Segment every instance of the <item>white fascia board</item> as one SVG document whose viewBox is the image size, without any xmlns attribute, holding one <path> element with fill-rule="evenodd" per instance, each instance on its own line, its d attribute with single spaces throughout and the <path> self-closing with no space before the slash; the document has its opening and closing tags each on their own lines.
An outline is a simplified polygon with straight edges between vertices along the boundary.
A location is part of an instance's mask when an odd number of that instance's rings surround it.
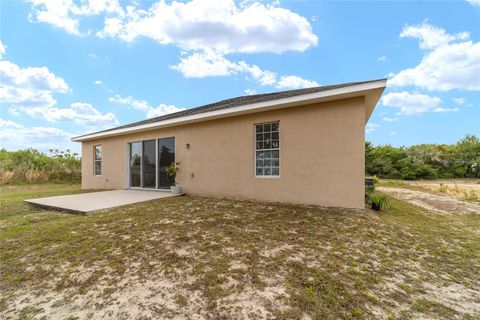
<svg viewBox="0 0 480 320">
<path fill-rule="evenodd" d="M 312 103 L 337 99 L 342 98 L 347 98 L 366 95 L 367 91 L 386 87 L 386 80 L 379 80 L 372 82 L 318 92 L 290 97 L 272 100 L 212 111 L 176 118 L 119 129 L 73 137 L 71 141 L 83 141 L 149 130 L 158 128 L 174 126 L 203 121 L 229 117 L 245 114 L 267 111 Z"/>
</svg>

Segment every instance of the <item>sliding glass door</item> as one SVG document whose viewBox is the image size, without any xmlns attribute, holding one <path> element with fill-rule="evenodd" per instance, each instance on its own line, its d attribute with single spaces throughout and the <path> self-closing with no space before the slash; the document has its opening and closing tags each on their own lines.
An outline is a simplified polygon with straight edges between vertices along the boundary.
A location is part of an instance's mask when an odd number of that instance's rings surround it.
<svg viewBox="0 0 480 320">
<path fill-rule="evenodd" d="M 156 188 L 156 140 L 150 140 L 148 141 L 143 141 L 142 163 L 142 188 Z"/>
<path fill-rule="evenodd" d="M 152 189 L 159 188 L 168 188 L 174 183 L 165 170 L 171 163 L 175 161 L 175 137 L 170 138 L 156 139 L 129 143 L 129 187 L 144 188 Z"/>
<path fill-rule="evenodd" d="M 137 142 L 133 143 L 130 143 L 130 187 L 141 187 L 141 165 L 142 151 L 142 147 L 141 142 Z"/>
<path fill-rule="evenodd" d="M 158 165 L 159 163 L 158 172 L 158 188 L 168 188 L 174 184 L 174 182 L 171 178 L 166 171 L 166 169 L 171 163 L 175 161 L 175 137 L 169 138 L 158 139 Z"/>
</svg>

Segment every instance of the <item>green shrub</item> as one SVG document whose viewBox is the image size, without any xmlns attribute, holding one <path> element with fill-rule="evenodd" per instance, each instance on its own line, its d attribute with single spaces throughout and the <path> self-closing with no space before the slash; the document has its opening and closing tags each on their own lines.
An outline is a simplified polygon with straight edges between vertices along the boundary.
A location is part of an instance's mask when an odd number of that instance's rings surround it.
<svg viewBox="0 0 480 320">
<path fill-rule="evenodd" d="M 369 201 L 372 209 L 378 211 L 385 209 L 388 209 L 390 206 L 390 200 L 386 195 L 379 193 L 372 193 L 369 197 Z"/>
</svg>

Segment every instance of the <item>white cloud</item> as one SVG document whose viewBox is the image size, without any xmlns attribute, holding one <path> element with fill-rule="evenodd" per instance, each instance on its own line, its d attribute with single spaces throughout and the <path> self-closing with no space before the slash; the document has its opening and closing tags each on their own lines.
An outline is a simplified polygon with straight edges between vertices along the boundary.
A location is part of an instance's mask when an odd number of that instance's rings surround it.
<svg viewBox="0 0 480 320">
<path fill-rule="evenodd" d="M 465 103 L 466 99 L 464 98 L 452 98 L 452 100 L 455 104 L 459 105 L 463 105 Z"/>
<path fill-rule="evenodd" d="M 245 89 L 244 91 L 246 95 L 253 95 L 257 93 L 256 90 L 252 89 Z"/>
<path fill-rule="evenodd" d="M 8 46 L 4 45 L 2 41 L 0 41 L 0 60 L 6 52 L 6 47 Z"/>
<path fill-rule="evenodd" d="M 365 130 L 367 134 L 368 134 L 374 131 L 379 127 L 380 127 L 380 125 L 373 123 L 367 123 L 365 127 Z"/>
<path fill-rule="evenodd" d="M 0 102 L 14 106 L 34 107 L 43 106 L 51 106 L 55 105 L 56 101 L 53 97 L 51 91 L 47 91 L 27 89 L 22 88 L 8 87 L 4 87 L 0 86 Z"/>
<path fill-rule="evenodd" d="M 79 152 L 79 144 L 73 143 L 70 139 L 73 135 L 57 128 L 49 127 L 31 127 L 29 128 L 10 120 L 5 120 L 0 118 L 0 145 L 8 150 L 16 150 L 28 148 L 35 148 L 44 152 L 46 152 L 50 149 L 68 149 Z"/>
<path fill-rule="evenodd" d="M 65 92 L 69 90 L 69 87 L 63 78 L 59 77 L 52 73 L 45 67 L 30 67 L 22 68 L 10 61 L 2 60 L 0 63 L 0 85 L 3 87 L 12 87 L 26 89 L 32 89 L 46 91 L 50 91 Z"/>
<path fill-rule="evenodd" d="M 129 42 L 141 37 L 147 37 L 163 45 L 173 45 L 184 50 L 213 50 L 224 53 L 240 52 L 245 53 L 268 52 L 303 51 L 317 44 L 319 38 L 313 33 L 311 25 L 306 18 L 290 10 L 279 7 L 278 3 L 263 4 L 259 1 L 250 1 L 239 4 L 232 0 L 220 0 L 214 1 L 194 0 L 186 2 L 158 0 L 145 10 L 133 1 L 123 8 L 117 0 L 94 0 L 82 1 L 79 6 L 70 0 L 30 0 L 32 7 L 32 15 L 37 21 L 50 24 L 72 34 L 81 35 L 80 25 L 86 18 L 96 15 L 105 15 L 103 29 L 96 32 L 99 37 L 117 37 Z"/>
<path fill-rule="evenodd" d="M 143 100 L 138 100 L 130 96 L 126 97 L 122 97 L 118 94 L 109 98 L 109 101 L 119 104 L 126 105 L 131 107 L 135 109 L 146 113 L 146 118 L 151 118 L 160 116 L 176 112 L 186 110 L 183 108 L 177 107 L 173 105 L 160 104 L 156 107 L 151 106 L 147 101 Z"/>
<path fill-rule="evenodd" d="M 92 130 L 109 128 L 120 124 L 119 123 L 116 117 L 113 113 L 107 113 L 103 114 L 90 104 L 81 102 L 76 102 L 65 108 L 60 108 L 55 106 L 17 107 L 12 108 L 13 113 L 20 111 L 34 118 L 45 120 L 52 123 L 61 121 L 64 122 L 72 122 Z"/>
<path fill-rule="evenodd" d="M 22 68 L 10 61 L 2 60 L 0 63 L 0 102 L 9 104 L 15 106 L 52 106 L 57 102 L 53 97 L 54 92 L 64 93 L 68 91 L 69 87 L 63 78 L 59 77 L 52 73 L 45 67 L 30 67 Z"/>
<path fill-rule="evenodd" d="M 470 37 L 468 32 L 463 32 L 452 35 L 447 33 L 444 29 L 436 27 L 424 22 L 422 25 L 410 26 L 409 25 L 405 26 L 400 34 L 400 38 L 410 37 L 419 39 L 420 41 L 419 47 L 422 49 L 432 49 L 449 43 L 456 40 L 466 40 Z"/>
<path fill-rule="evenodd" d="M 480 6 L 480 0 L 467 0 L 471 5 L 476 6 Z"/>
<path fill-rule="evenodd" d="M 382 104 L 386 106 L 397 108 L 399 109 L 396 115 L 411 115 L 423 113 L 428 112 L 450 112 L 459 111 L 455 108 L 450 109 L 441 107 L 442 101 L 440 98 L 432 96 L 421 94 L 415 93 L 413 94 L 408 92 L 402 91 L 404 92 L 391 92 L 382 97 Z"/>
<path fill-rule="evenodd" d="M 52 25 L 55 27 L 63 29 L 67 32 L 73 34 L 79 35 L 80 33 L 78 27 L 79 22 L 76 20 L 67 16 L 68 9 L 66 8 L 65 3 L 58 2 L 59 6 L 56 7 L 57 3 L 45 1 L 46 10 L 38 10 L 36 13 L 36 17 L 37 21 L 47 23 Z"/>
<path fill-rule="evenodd" d="M 81 5 L 74 4 L 74 1 L 68 0 L 58 0 L 54 1 L 48 0 L 28 0 L 32 5 L 32 11 L 31 18 L 35 17 L 36 21 L 46 23 L 58 28 L 62 29 L 71 34 L 77 35 L 81 34 L 79 27 L 81 18 L 91 16 L 102 14 L 114 14 L 119 16 L 123 16 L 124 12 L 117 0 L 94 0 L 82 1 Z"/>
<path fill-rule="evenodd" d="M 389 135 L 393 136 L 397 134 L 397 132 L 395 131 L 391 131 L 390 130 Z"/>
<path fill-rule="evenodd" d="M 53 93 L 64 93 L 70 90 L 68 85 L 63 78 L 57 76 L 51 72 L 45 67 L 29 67 L 23 68 L 9 61 L 2 60 L 0 63 L 0 102 L 9 105 L 9 112 L 14 115 L 19 115 L 22 113 L 32 117 L 45 120 L 49 122 L 68 121 L 93 129 L 100 129 L 120 124 L 113 113 L 102 114 L 90 104 L 77 102 L 72 104 L 67 108 L 61 108 L 56 105 L 57 101 L 53 97 Z"/>
<path fill-rule="evenodd" d="M 225 54 L 236 53 L 243 53 L 303 51 L 317 44 L 318 40 L 307 19 L 287 9 L 280 8 L 277 3 L 264 4 L 257 1 L 249 1 L 238 4 L 231 0 L 208 1 L 194 0 L 185 3 L 175 1 L 168 3 L 162 0 L 154 3 L 147 9 L 140 9 L 135 3 L 122 9 L 117 0 L 105 0 L 98 2 L 91 0 L 78 5 L 68 0 L 59 0 L 56 4 L 46 0 L 31 0 L 33 11 L 38 21 L 48 23 L 61 28 L 72 34 L 80 34 L 79 25 L 83 18 L 92 15 L 105 14 L 103 29 L 95 33 L 101 37 L 116 37 L 130 42 L 139 37 L 147 37 L 163 45 L 173 45 L 184 51 L 179 63 L 170 67 L 180 72 L 187 78 L 197 78 L 243 74 L 245 78 L 256 81 L 262 85 L 274 86 L 279 89 L 293 89 L 309 87 L 318 85 L 315 81 L 302 78 L 296 75 L 286 75 L 278 76 L 275 72 L 263 69 L 256 65 L 249 64 L 244 61 L 234 62 L 226 58 Z"/>
<path fill-rule="evenodd" d="M 48 23 L 63 29 L 72 34 L 81 34 L 79 30 L 80 23 L 87 17 L 94 15 L 103 15 L 104 25 L 102 29 L 91 33 L 101 37 L 112 37 L 131 42 L 138 38 L 145 37 L 164 45 L 174 45 L 188 55 L 181 58 L 180 62 L 171 68 L 182 73 L 185 77 L 196 78 L 215 76 L 229 76 L 241 73 L 263 85 L 276 85 L 280 88 L 300 88 L 315 85 L 314 81 L 303 79 L 297 76 L 285 76 L 278 81 L 276 73 L 242 61 L 233 63 L 224 56 L 233 53 L 253 53 L 266 52 L 281 53 L 287 51 L 295 51 L 302 52 L 317 44 L 318 40 L 306 18 L 290 10 L 280 7 L 277 0 L 265 5 L 260 1 L 244 1 L 238 4 L 233 0 L 221 0 L 215 1 L 193 0 L 185 2 L 159 0 L 146 9 L 140 8 L 138 3 L 133 2 L 123 8 L 119 4 L 118 0 L 85 1 L 78 5 L 69 0 L 59 0 L 55 3 L 47 0 L 31 0 L 34 15 L 38 21 Z"/>
<path fill-rule="evenodd" d="M 197 78 L 221 76 L 229 76 L 234 74 L 243 73 L 257 81 L 263 85 L 273 85 L 276 81 L 276 73 L 267 70 L 263 70 L 259 67 L 255 65 L 250 65 L 243 61 L 237 62 L 233 62 L 229 60 L 223 55 L 213 51 L 209 50 L 207 51 L 198 51 L 194 52 L 190 55 L 182 57 L 180 61 L 177 65 L 171 66 L 171 68 L 182 73 L 186 78 Z"/>
<path fill-rule="evenodd" d="M 259 67 L 255 65 L 250 65 L 242 61 L 238 64 L 241 66 L 241 71 L 246 73 L 250 75 L 253 79 L 257 81 L 262 85 L 273 85 L 277 82 L 276 78 L 277 76 L 275 72 L 267 70 L 264 70 Z"/>
<path fill-rule="evenodd" d="M 385 117 L 384 116 L 383 121 L 388 122 L 395 122 L 399 120 L 399 118 L 395 118 Z"/>
<path fill-rule="evenodd" d="M 418 26 L 409 26 L 405 27 L 401 34 L 401 37 L 412 37 L 420 39 L 420 48 L 426 50 L 425 54 L 421 61 L 416 67 L 405 69 L 394 75 L 389 81 L 389 85 L 396 86 L 415 86 L 433 91 L 446 91 L 454 89 L 459 89 L 476 91 L 480 91 L 480 42 L 472 42 L 469 38 L 469 34 L 464 32 L 453 35 L 448 34 L 445 30 L 425 24 Z"/>
<path fill-rule="evenodd" d="M 182 57 L 177 65 L 171 66 L 171 68 L 182 73 L 186 78 L 197 78 L 217 76 L 227 76 L 242 71 L 242 66 L 227 59 L 222 55 L 209 50 L 207 51 L 195 52 L 185 57 Z"/>
<path fill-rule="evenodd" d="M 164 1 L 155 2 L 148 10 L 142 10 L 132 7 L 123 19 L 115 18 L 105 19 L 105 29 L 98 34 L 102 36 L 118 37 L 126 41 L 132 41 L 139 37 L 147 37 L 163 45 L 173 45 L 185 50 L 213 50 L 223 53 L 241 52 L 241 53 L 303 51 L 317 44 L 318 38 L 313 32 L 310 24 L 307 19 L 287 9 L 281 8 L 273 4 L 265 5 L 259 2 L 238 5 L 232 0 L 205 1 L 199 0 L 193 0 L 185 3 L 175 1 L 168 3 Z"/>
<path fill-rule="evenodd" d="M 433 110 L 435 112 L 456 112 L 460 109 L 456 108 L 446 108 L 440 107 Z"/>
<path fill-rule="evenodd" d="M 98 80 L 94 81 L 94 84 L 99 85 L 103 84 L 102 83 L 102 81 L 101 80 Z"/>
<path fill-rule="evenodd" d="M 376 59 L 380 62 L 387 62 L 387 60 L 388 60 L 386 56 L 381 56 Z"/>
<path fill-rule="evenodd" d="M 289 88 L 294 89 L 305 88 L 319 86 L 317 82 L 301 78 L 302 77 L 294 76 L 282 76 L 276 85 L 276 88 L 281 89 Z"/>
<path fill-rule="evenodd" d="M 243 61 L 237 62 L 233 62 L 229 60 L 222 54 L 210 50 L 208 51 L 197 51 L 189 55 L 182 57 L 177 65 L 171 66 L 171 68 L 180 72 L 187 78 L 197 78 L 219 76 L 227 76 L 240 74 L 244 74 L 247 79 L 252 79 L 263 85 L 271 85 L 281 89 L 289 88 L 290 89 L 305 88 L 319 85 L 315 81 L 304 79 L 298 76 L 282 76 L 278 79 L 277 74 L 271 71 L 262 69 L 256 65 L 251 65 Z"/>
<path fill-rule="evenodd" d="M 123 26 L 122 24 L 122 20 L 118 18 L 105 18 L 104 25 L 104 29 L 101 31 L 97 31 L 97 36 L 102 37 L 100 38 L 109 37 L 114 37 L 118 35 L 122 30 Z"/>
<path fill-rule="evenodd" d="M 152 108 L 147 101 L 143 100 L 137 100 L 135 99 L 131 96 L 126 97 L 122 97 L 118 94 L 112 97 L 109 97 L 109 101 L 119 104 L 126 105 L 130 106 L 137 110 L 144 112 L 148 111 Z"/>
</svg>

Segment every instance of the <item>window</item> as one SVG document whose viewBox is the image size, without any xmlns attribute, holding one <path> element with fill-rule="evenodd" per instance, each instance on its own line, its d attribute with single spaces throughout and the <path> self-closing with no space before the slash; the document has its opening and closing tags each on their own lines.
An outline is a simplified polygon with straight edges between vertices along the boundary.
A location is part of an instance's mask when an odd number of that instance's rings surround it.
<svg viewBox="0 0 480 320">
<path fill-rule="evenodd" d="M 97 145 L 95 146 L 94 147 L 94 175 L 101 175 L 102 173 L 102 147 L 101 145 Z"/>
<path fill-rule="evenodd" d="M 255 143 L 256 147 L 255 154 L 255 164 L 256 176 L 279 176 L 280 147 L 279 126 L 279 122 L 275 122 L 269 123 L 255 125 Z"/>
</svg>

